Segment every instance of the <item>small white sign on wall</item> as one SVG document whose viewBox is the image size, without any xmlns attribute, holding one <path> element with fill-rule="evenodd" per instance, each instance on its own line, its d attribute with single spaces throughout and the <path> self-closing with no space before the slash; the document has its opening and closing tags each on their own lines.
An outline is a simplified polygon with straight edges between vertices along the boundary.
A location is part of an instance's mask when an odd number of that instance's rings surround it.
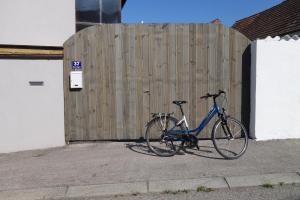
<svg viewBox="0 0 300 200">
<path fill-rule="evenodd" d="M 71 71 L 70 74 L 70 88 L 73 89 L 82 89 L 83 87 L 82 75 L 82 71 Z"/>
</svg>

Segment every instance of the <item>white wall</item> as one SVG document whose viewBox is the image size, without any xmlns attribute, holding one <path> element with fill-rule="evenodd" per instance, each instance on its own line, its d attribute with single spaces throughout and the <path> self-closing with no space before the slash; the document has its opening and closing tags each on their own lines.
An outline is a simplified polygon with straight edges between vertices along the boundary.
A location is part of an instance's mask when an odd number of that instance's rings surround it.
<svg viewBox="0 0 300 200">
<path fill-rule="evenodd" d="M 0 0 L 0 44 L 29 45 L 52 46 L 62 46 L 65 40 L 75 33 L 75 0 Z"/>
<path fill-rule="evenodd" d="M 300 70 L 300 39 L 296 40 L 291 39 L 287 41 L 276 38 L 268 38 L 264 40 L 257 40 L 252 45 L 251 87 L 251 104 L 250 135 L 258 140 L 280 139 L 293 138 L 300 138 Z"/>
<path fill-rule="evenodd" d="M 4 153 L 25 150 L 61 146 L 65 144 L 64 127 L 64 110 L 63 87 L 63 61 L 59 60 L 0 60 L 0 69 L 1 73 L 0 84 L 1 101 L 0 108 L 0 153 Z M 44 81 L 44 86 L 30 86 L 28 81 Z"/>
</svg>

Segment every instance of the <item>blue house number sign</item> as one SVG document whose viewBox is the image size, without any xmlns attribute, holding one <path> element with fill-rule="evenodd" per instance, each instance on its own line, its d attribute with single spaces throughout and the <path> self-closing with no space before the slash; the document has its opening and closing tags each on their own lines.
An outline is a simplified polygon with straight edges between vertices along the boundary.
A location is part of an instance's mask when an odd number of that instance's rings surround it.
<svg viewBox="0 0 300 200">
<path fill-rule="evenodd" d="M 81 70 L 82 69 L 82 65 L 81 61 L 72 61 L 72 69 L 75 70 Z"/>
</svg>

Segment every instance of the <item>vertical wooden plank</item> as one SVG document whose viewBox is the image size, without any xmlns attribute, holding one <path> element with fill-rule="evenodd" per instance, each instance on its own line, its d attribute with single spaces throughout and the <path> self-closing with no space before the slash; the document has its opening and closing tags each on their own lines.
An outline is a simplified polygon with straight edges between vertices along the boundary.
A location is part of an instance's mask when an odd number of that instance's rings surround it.
<svg viewBox="0 0 300 200">
<path fill-rule="evenodd" d="M 149 47 L 149 72 L 149 98 L 150 102 L 149 103 L 149 107 L 150 113 L 154 113 L 155 111 L 155 96 L 154 91 L 155 93 L 154 86 L 153 76 L 154 66 L 154 54 L 155 50 L 154 39 L 154 33 L 155 25 L 151 24 L 150 23 L 148 27 L 149 41 L 148 43 Z"/>
<path fill-rule="evenodd" d="M 85 87 L 81 90 L 82 95 L 78 95 L 81 100 L 81 108 L 80 112 L 82 117 L 81 120 L 82 133 L 81 131 L 82 140 L 89 140 L 88 126 L 89 122 L 89 117 L 88 106 L 89 98 L 88 93 L 90 86 L 90 81 L 92 77 L 89 76 L 89 72 L 91 71 L 90 66 L 90 64 L 88 56 L 89 43 L 88 39 L 89 31 L 88 29 L 86 33 L 82 35 L 82 41 L 81 39 L 82 44 L 82 48 L 83 48 L 80 55 L 81 57 L 80 61 L 81 60 L 84 64 L 83 65 L 85 66 L 83 70 L 83 77 L 85 77 L 84 83 Z"/>
<path fill-rule="evenodd" d="M 223 87 L 228 94 L 227 95 L 230 93 L 230 73 L 229 56 L 229 35 L 229 29 L 225 27 L 223 27 L 222 30 L 223 30 L 220 36 L 221 38 L 222 36 L 222 47 L 221 45 L 222 51 L 222 63 L 221 61 L 222 73 L 221 78 Z"/>
<path fill-rule="evenodd" d="M 83 69 L 83 77 L 85 77 L 84 82 L 85 87 L 81 90 L 82 95 L 81 96 L 79 92 L 77 96 L 81 99 L 80 110 L 81 118 L 80 122 L 81 128 L 81 134 L 82 140 L 89 140 L 89 126 L 88 128 L 89 120 L 89 114 L 88 110 L 89 94 L 90 83 L 91 77 L 89 76 L 90 74 L 90 63 L 88 55 L 89 44 L 88 37 L 90 33 L 90 29 L 88 30 L 87 30 L 85 34 L 83 34 L 81 39 L 83 51 L 81 51 L 80 55 L 81 59 L 80 59 L 85 67 Z"/>
<path fill-rule="evenodd" d="M 173 112 L 177 109 L 179 109 L 173 103 L 172 105 L 172 101 L 177 100 L 176 89 L 176 82 L 177 84 L 176 77 L 176 70 L 177 72 L 176 63 L 177 59 L 176 55 L 177 45 L 176 47 L 177 38 L 176 29 L 176 25 L 174 24 L 169 24 L 168 33 L 168 64 L 169 82 L 170 82 L 169 85 L 170 96 L 169 103 L 171 104 L 170 109 L 171 112 Z"/>
<path fill-rule="evenodd" d="M 200 97 L 206 93 L 206 88 L 204 88 L 203 80 L 202 77 L 206 77 L 208 76 L 203 76 L 203 70 L 204 66 L 203 62 L 204 58 L 203 59 L 204 49 L 203 50 L 204 42 L 204 38 L 203 27 L 204 25 L 197 24 L 195 27 L 195 57 L 195 104 L 196 120 L 195 118 L 196 123 L 196 127 L 199 124 L 202 119 L 204 115 L 204 114 L 203 110 L 206 109 L 206 101 L 201 100 Z M 200 136 L 202 136 L 204 132 L 202 132 Z"/>
<path fill-rule="evenodd" d="M 208 46 L 209 50 L 208 57 L 208 89 L 209 93 L 213 93 L 217 91 L 218 89 L 218 85 L 217 62 L 217 26 L 214 24 L 209 24 L 209 42 Z M 211 103 L 210 101 L 210 105 L 212 105 Z"/>
<path fill-rule="evenodd" d="M 127 124 L 129 127 L 129 139 L 135 139 L 137 134 L 136 131 L 137 118 L 136 113 L 137 107 L 136 103 L 137 101 L 136 86 L 137 88 L 136 81 L 136 76 L 135 55 L 135 26 L 133 25 L 129 25 L 129 55 L 128 72 L 127 77 L 128 75 L 129 85 L 129 111 L 128 109 L 129 115 L 129 124 Z"/>
<path fill-rule="evenodd" d="M 108 65 L 106 66 L 108 70 L 109 86 L 109 94 L 107 99 L 109 111 L 107 114 L 108 118 L 109 117 L 108 121 L 109 125 L 109 135 L 110 133 L 109 139 L 114 139 L 117 137 L 116 130 L 116 111 L 115 107 L 116 101 L 116 71 L 115 67 L 116 63 L 115 58 L 115 28 L 116 24 L 107 24 L 108 47 L 107 54 L 108 61 Z"/>
<path fill-rule="evenodd" d="M 103 51 L 105 59 L 104 60 L 105 64 L 104 62 L 105 86 L 105 112 L 105 116 L 103 116 L 105 120 L 104 129 L 105 134 L 105 138 L 110 139 L 111 139 L 112 135 L 111 134 L 111 108 L 111 100 L 112 102 L 111 95 L 111 89 L 112 91 L 111 84 L 111 68 L 114 66 L 111 66 L 111 61 L 110 57 L 112 56 L 110 53 L 110 48 L 111 50 L 110 43 L 110 37 L 111 33 L 109 31 L 109 24 L 104 24 L 105 31 L 103 33 L 104 38 L 102 39 L 106 41 L 103 42 Z"/>
<path fill-rule="evenodd" d="M 162 107 L 163 98 L 162 97 L 163 89 L 162 91 L 163 81 L 163 76 L 161 72 L 161 55 L 162 41 L 161 26 L 156 24 L 152 28 L 150 36 L 151 35 L 150 39 L 151 47 L 150 52 L 151 50 L 150 56 L 151 60 L 150 65 L 151 63 L 150 69 L 151 67 L 150 74 L 151 78 L 150 99 L 150 105 L 151 113 L 162 112 L 163 112 Z"/>
<path fill-rule="evenodd" d="M 170 108 L 171 103 L 170 98 L 171 98 L 170 93 L 170 73 L 169 58 L 168 60 L 169 54 L 169 43 L 168 39 L 169 35 L 169 25 L 167 24 L 163 24 L 161 28 L 162 30 L 162 39 L 161 57 L 161 64 L 162 84 L 163 85 L 162 92 L 162 98 L 163 96 L 162 103 L 162 111 L 165 112 L 169 112 L 171 111 Z"/>
<path fill-rule="evenodd" d="M 110 65 L 108 56 L 108 46 L 109 34 L 107 30 L 108 28 L 107 24 L 103 24 L 102 27 L 103 28 L 102 35 L 101 45 L 102 49 L 103 59 L 101 69 L 102 82 L 103 86 L 102 89 L 103 94 L 100 96 L 102 96 L 102 100 L 101 102 L 103 103 L 102 108 L 102 120 L 103 118 L 102 125 L 102 129 L 101 133 L 105 139 L 110 137 L 110 124 L 108 120 L 109 120 L 110 111 L 109 104 L 109 98 L 110 92 L 109 94 L 110 89 L 109 80 L 109 74 L 110 68 L 109 70 Z"/>
<path fill-rule="evenodd" d="M 141 29 L 140 25 L 136 25 L 134 26 L 135 32 L 135 47 L 134 45 L 135 53 L 134 59 L 135 64 L 135 68 L 136 76 L 135 75 L 136 83 L 136 89 L 135 87 L 136 98 L 134 103 L 136 104 L 136 114 L 135 112 L 136 118 L 136 127 L 134 139 L 141 137 L 142 127 L 141 123 L 142 115 L 142 106 L 141 102 L 143 102 L 143 96 L 141 76 L 142 76 L 142 68 L 141 49 L 141 39 L 140 35 Z"/>
<path fill-rule="evenodd" d="M 183 25 L 181 24 L 177 24 L 176 27 L 176 93 L 177 99 L 175 100 L 183 100 L 184 98 L 184 96 L 183 89 L 184 91 L 183 84 L 184 86 L 183 82 L 184 82 L 182 74 L 184 73 L 183 70 L 184 70 L 183 55 Z M 181 116 L 181 113 L 180 113 L 178 108 L 177 107 L 176 114 L 178 116 Z M 181 117 L 177 117 L 179 118 Z"/>
<path fill-rule="evenodd" d="M 76 118 L 75 120 L 76 138 L 78 138 L 78 140 L 85 140 L 86 138 L 85 127 L 85 123 L 86 117 L 84 113 L 85 101 L 84 97 L 85 91 L 83 88 L 82 91 L 78 92 L 72 92 L 75 97 L 75 114 Z M 75 38 L 76 45 L 75 48 L 75 60 L 79 60 L 82 61 L 82 64 L 85 65 L 84 56 L 84 50 L 85 52 L 84 43 L 84 34 L 80 33 Z M 87 72 L 87 68 L 83 68 L 83 75 L 84 77 Z M 89 79 L 84 79 L 82 84 L 86 85 L 88 80 Z"/>
<path fill-rule="evenodd" d="M 135 36 L 136 40 L 135 45 L 135 58 L 136 78 L 136 95 L 137 95 L 135 103 L 137 108 L 136 111 L 136 121 L 137 119 L 136 128 L 136 134 L 134 139 L 137 139 L 143 137 L 143 133 L 144 129 L 143 128 L 145 124 L 143 120 L 144 113 L 143 106 L 143 100 L 144 96 L 143 87 L 143 56 L 143 29 L 143 25 L 136 25 L 135 28 Z"/>
<path fill-rule="evenodd" d="M 197 36 L 197 42 L 199 46 L 197 46 L 197 77 L 198 77 L 196 83 L 197 92 L 199 92 L 199 97 L 197 98 L 199 103 L 198 105 L 198 109 L 197 109 L 199 113 L 198 118 L 199 122 L 206 116 L 208 112 L 209 106 L 208 100 L 206 100 L 200 99 L 200 97 L 206 94 L 209 90 L 208 86 L 209 78 L 208 74 L 209 72 L 208 68 L 209 48 L 209 24 L 205 24 L 198 27 Z M 206 138 L 210 137 L 210 132 L 207 128 L 202 131 L 199 137 L 202 138 Z"/>
<path fill-rule="evenodd" d="M 109 66 L 107 55 L 108 38 L 107 37 L 107 27 L 105 24 L 101 24 L 101 33 L 98 38 L 101 38 L 99 46 L 100 50 L 100 57 L 98 58 L 99 66 L 99 89 L 100 89 L 98 93 L 99 94 L 99 98 L 98 105 L 100 109 L 99 110 L 99 115 L 101 120 L 99 130 L 99 138 L 103 139 L 107 139 L 108 138 L 110 134 L 109 115 L 109 104 L 108 100 L 109 92 L 109 70 L 108 66 Z"/>
<path fill-rule="evenodd" d="M 196 119 L 196 92 L 197 94 L 196 87 L 196 25 L 194 24 L 190 24 L 189 27 L 189 105 L 189 114 L 190 128 L 196 128 L 197 124 L 198 126 Z"/>
<path fill-rule="evenodd" d="M 96 140 L 97 138 L 97 116 L 96 112 L 97 104 L 97 95 L 96 91 L 97 85 L 97 74 L 95 73 L 96 67 L 95 59 L 96 55 L 96 46 L 94 43 L 96 37 L 95 32 L 95 27 L 86 34 L 87 38 L 87 40 L 85 43 L 87 51 L 86 53 L 87 53 L 85 61 L 86 74 L 85 79 L 87 79 L 88 84 L 85 87 L 87 98 L 87 108 L 85 111 L 87 114 L 87 120 L 86 139 L 89 140 Z"/>
<path fill-rule="evenodd" d="M 123 107 L 123 115 L 124 123 L 123 121 L 125 128 L 123 133 L 125 134 L 120 139 L 126 138 L 130 138 L 131 133 L 130 122 L 130 99 L 129 95 L 130 95 L 129 91 L 130 87 L 130 82 L 129 71 L 130 73 L 129 64 L 130 49 L 129 46 L 129 25 L 124 25 L 123 34 L 123 51 L 122 49 L 123 57 L 123 68 L 124 66 L 123 82 L 124 86 L 123 87 L 123 102 L 124 100 Z"/>
<path fill-rule="evenodd" d="M 223 86 L 226 92 L 227 102 L 224 102 L 224 105 L 227 112 L 230 112 L 230 108 L 231 100 L 230 96 L 231 92 L 230 82 L 231 78 L 230 69 L 231 68 L 230 63 L 230 50 L 229 52 L 230 46 L 229 29 L 225 27 L 224 27 L 222 36 L 223 38 L 223 47 L 222 45 L 223 53 L 222 72 L 222 78 Z"/>
<path fill-rule="evenodd" d="M 141 65 L 142 71 L 141 77 L 142 79 L 143 100 L 142 102 L 143 108 L 142 125 L 143 123 L 142 129 L 142 133 L 141 137 L 144 137 L 145 131 L 145 125 L 150 119 L 150 89 L 149 70 L 149 59 L 150 61 L 149 52 L 149 26 L 147 25 L 142 25 L 141 28 L 141 42 L 142 44 L 141 51 L 142 67 Z"/>
<path fill-rule="evenodd" d="M 189 104 L 190 102 L 189 95 L 190 91 L 189 82 L 190 82 L 189 77 L 190 64 L 189 57 L 190 52 L 189 51 L 189 41 L 190 43 L 189 37 L 190 29 L 189 31 L 189 26 L 188 24 L 184 24 L 183 27 L 183 32 L 182 39 L 183 43 L 182 56 L 182 63 L 183 63 L 181 71 L 182 83 L 182 100 L 186 100 Z M 190 119 L 189 118 L 189 114 L 190 112 L 188 104 L 184 104 L 183 106 L 186 117 L 189 122 L 192 120 Z"/>
<path fill-rule="evenodd" d="M 154 87 L 155 103 L 155 112 L 165 112 L 164 108 L 163 107 L 163 95 L 164 97 L 163 90 L 163 84 L 164 79 L 163 74 L 164 76 L 162 62 L 162 54 L 163 44 L 162 35 L 163 37 L 162 30 L 162 25 L 160 24 L 156 24 L 155 26 L 155 30 L 154 35 L 155 39 L 154 46 L 155 44 L 154 60 L 154 64 L 153 77 L 155 82 L 154 83 L 155 87 Z"/>
<path fill-rule="evenodd" d="M 216 28 L 216 50 L 215 48 L 216 56 L 215 60 L 216 64 L 215 67 L 217 80 L 216 85 L 215 91 L 217 92 L 218 91 L 223 89 L 222 81 L 221 77 L 222 67 L 221 65 L 222 61 L 222 45 L 223 45 L 222 41 L 223 39 L 221 35 L 222 33 L 222 25 L 218 25 L 217 23 Z"/>
<path fill-rule="evenodd" d="M 122 139 L 125 134 L 124 114 L 123 113 L 124 107 L 123 109 L 124 103 L 124 79 L 123 49 L 123 26 L 122 24 L 118 24 L 116 25 L 115 34 L 115 46 L 116 44 L 115 52 L 116 58 L 116 63 L 115 68 L 116 74 L 116 139 Z"/>
<path fill-rule="evenodd" d="M 105 134 L 103 131 L 103 129 L 105 121 L 103 114 L 105 106 L 104 97 L 105 96 L 104 91 L 104 80 L 103 78 L 104 74 L 103 70 L 104 66 L 104 57 L 101 38 L 103 37 L 103 27 L 104 26 L 100 25 L 95 29 L 95 42 L 94 40 L 95 47 L 94 49 L 96 58 L 95 56 L 92 60 L 95 60 L 95 68 L 94 72 L 96 76 L 96 81 L 95 79 L 96 85 L 96 128 L 96 136 L 95 140 L 103 139 L 105 138 Z"/>
<path fill-rule="evenodd" d="M 230 47 L 229 51 L 230 59 L 230 92 L 228 96 L 229 96 L 230 103 L 229 106 L 229 112 L 231 115 L 236 117 L 236 100 L 235 96 L 237 95 L 236 90 L 236 68 L 236 35 L 234 30 L 230 30 Z"/>
</svg>

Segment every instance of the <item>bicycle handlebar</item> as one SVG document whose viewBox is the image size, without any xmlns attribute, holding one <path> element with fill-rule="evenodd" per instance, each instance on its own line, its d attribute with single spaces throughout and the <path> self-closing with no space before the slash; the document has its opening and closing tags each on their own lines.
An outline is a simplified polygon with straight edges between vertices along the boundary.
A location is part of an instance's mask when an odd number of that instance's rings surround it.
<svg viewBox="0 0 300 200">
<path fill-rule="evenodd" d="M 199 98 L 203 99 L 207 99 L 213 97 L 214 100 L 219 96 L 222 94 L 226 94 L 226 92 L 222 90 L 219 90 L 219 92 L 215 94 L 211 94 L 207 93 L 208 94 Z"/>
</svg>

